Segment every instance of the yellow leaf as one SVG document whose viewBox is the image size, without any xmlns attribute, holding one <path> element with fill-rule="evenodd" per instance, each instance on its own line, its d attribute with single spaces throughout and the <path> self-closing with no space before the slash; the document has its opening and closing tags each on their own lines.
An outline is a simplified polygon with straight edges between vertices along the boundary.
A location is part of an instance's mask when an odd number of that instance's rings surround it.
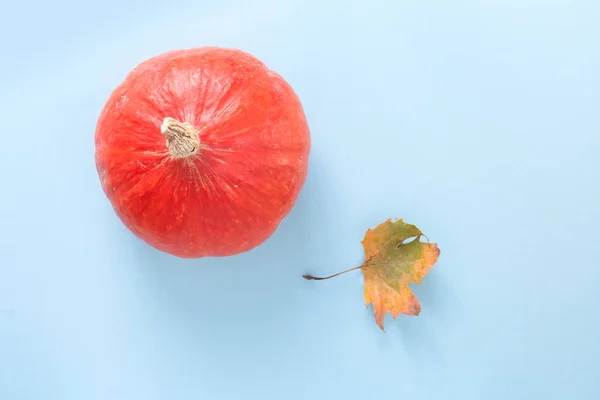
<svg viewBox="0 0 600 400">
<path fill-rule="evenodd" d="M 304 278 L 311 280 L 325 280 L 360 268 L 364 275 L 364 297 L 367 305 L 373 304 L 376 323 L 383 331 L 384 327 L 384 319 L 387 312 L 391 313 L 394 319 L 400 314 L 418 316 L 421 310 L 420 304 L 410 289 L 409 284 L 422 284 L 421 280 L 438 260 L 440 251 L 436 244 L 422 242 L 421 238 L 425 236 L 415 225 L 407 224 L 401 219 L 394 222 L 390 219 L 367 231 L 362 242 L 364 253 L 364 261 L 362 265 L 324 278 L 317 278 L 311 275 L 304 275 Z"/>
<path fill-rule="evenodd" d="M 421 231 L 413 225 L 406 224 L 401 219 L 394 222 L 388 220 L 374 228 L 368 230 L 362 242 L 366 259 L 361 267 L 364 275 L 364 294 L 366 305 L 373 304 L 376 323 L 383 331 L 385 313 L 390 312 L 395 319 L 400 313 L 416 316 L 421 312 L 420 304 L 409 287 L 408 283 L 421 284 L 421 278 L 425 276 L 438 259 L 440 251 L 436 244 L 424 243 L 419 239 L 423 236 Z M 405 243 L 410 237 L 414 240 Z"/>
</svg>

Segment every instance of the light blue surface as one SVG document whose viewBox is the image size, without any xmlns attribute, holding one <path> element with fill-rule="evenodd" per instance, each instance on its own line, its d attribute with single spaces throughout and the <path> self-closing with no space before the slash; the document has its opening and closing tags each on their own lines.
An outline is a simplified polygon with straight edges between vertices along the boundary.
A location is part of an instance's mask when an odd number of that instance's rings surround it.
<svg viewBox="0 0 600 400">
<path fill-rule="evenodd" d="M 531 399 L 600 400 L 600 23 L 600 2 L 592 0 L 448 1 L 258 1 L 246 6 L 240 1 L 178 1 L 154 5 L 148 1 L 10 1 L 0 4 L 0 111 L 2 150 L 0 161 L 0 400 L 309 399 Z M 226 259 L 180 260 L 157 252 L 133 237 L 120 223 L 102 192 L 95 172 L 93 138 L 97 115 L 111 91 L 138 62 L 169 49 L 204 45 L 239 47 L 256 55 L 291 82 L 301 98 L 311 125 L 313 142 L 309 177 L 297 205 L 272 238 L 252 252 Z M 359 271 L 324 283 L 301 280 L 302 273 L 328 274 L 360 264 L 364 230 L 394 215 L 416 224 L 443 250 L 439 261 L 422 285 L 413 287 L 422 305 L 421 317 L 386 318 L 386 334 L 380 332 L 362 298 L 362 276 Z"/>
</svg>

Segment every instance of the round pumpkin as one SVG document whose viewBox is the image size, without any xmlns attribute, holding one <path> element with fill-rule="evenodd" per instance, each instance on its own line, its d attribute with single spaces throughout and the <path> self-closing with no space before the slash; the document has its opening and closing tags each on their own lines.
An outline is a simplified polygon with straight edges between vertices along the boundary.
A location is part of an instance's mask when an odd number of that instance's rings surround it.
<svg viewBox="0 0 600 400">
<path fill-rule="evenodd" d="M 253 56 L 241 50 L 211 47 L 171 51 L 146 60 L 132 70 L 121 84 L 113 91 L 100 114 L 95 133 L 95 161 L 102 188 L 120 219 L 130 231 L 154 248 L 179 257 L 190 258 L 233 255 L 253 249 L 269 238 L 294 205 L 306 179 L 310 149 L 310 132 L 300 100 L 291 87 L 282 77 Z"/>
</svg>

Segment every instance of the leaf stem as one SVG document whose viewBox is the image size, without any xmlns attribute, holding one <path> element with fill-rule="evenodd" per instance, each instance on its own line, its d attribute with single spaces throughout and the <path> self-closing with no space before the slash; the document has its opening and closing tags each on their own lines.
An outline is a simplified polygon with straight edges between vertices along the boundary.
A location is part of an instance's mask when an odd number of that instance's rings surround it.
<svg viewBox="0 0 600 400">
<path fill-rule="evenodd" d="M 353 271 L 358 269 L 362 269 L 364 267 L 364 263 L 363 265 L 352 268 L 335 274 L 330 276 L 324 277 L 315 277 L 311 275 L 306 274 L 302 277 L 308 280 L 325 280 Z"/>
</svg>

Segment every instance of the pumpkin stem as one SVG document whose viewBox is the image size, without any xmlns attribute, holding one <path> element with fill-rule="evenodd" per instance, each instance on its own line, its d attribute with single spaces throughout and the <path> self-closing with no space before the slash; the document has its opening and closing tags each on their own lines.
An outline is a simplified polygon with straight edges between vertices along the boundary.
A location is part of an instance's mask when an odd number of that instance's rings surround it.
<svg viewBox="0 0 600 400">
<path fill-rule="evenodd" d="M 200 143 L 198 131 L 188 122 L 182 122 L 170 117 L 165 117 L 160 129 L 162 134 L 166 137 L 166 145 L 172 158 L 185 158 L 197 153 L 200 147 Z"/>
</svg>

